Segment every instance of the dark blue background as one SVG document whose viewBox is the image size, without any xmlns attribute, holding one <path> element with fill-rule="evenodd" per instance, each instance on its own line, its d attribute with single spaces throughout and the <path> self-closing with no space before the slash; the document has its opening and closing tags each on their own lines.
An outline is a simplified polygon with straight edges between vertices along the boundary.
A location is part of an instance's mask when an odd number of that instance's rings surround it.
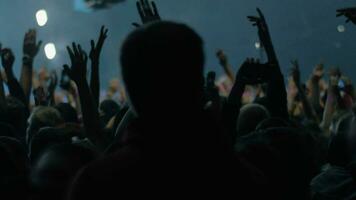
<svg viewBox="0 0 356 200">
<path fill-rule="evenodd" d="M 351 24 L 345 25 L 347 31 L 341 34 L 337 30 L 337 26 L 344 23 L 344 19 L 336 18 L 336 9 L 352 5 L 356 5 L 356 1 L 348 0 L 246 0 L 242 1 L 234 0 L 156 0 L 163 18 L 187 23 L 200 33 L 204 39 L 207 59 L 206 65 L 208 70 L 216 70 L 220 75 L 222 72 L 215 57 L 216 49 L 221 48 L 225 49 L 229 56 L 235 70 L 244 59 L 252 56 L 259 57 L 260 53 L 255 49 L 254 44 L 258 39 L 256 31 L 246 19 L 247 15 L 254 14 L 256 6 L 260 7 L 264 12 L 269 23 L 275 45 L 284 73 L 288 72 L 289 60 L 299 58 L 305 78 L 307 73 L 310 73 L 314 65 L 321 61 L 325 62 L 328 66 L 337 65 L 341 67 L 344 72 L 351 76 L 355 74 L 356 54 L 356 46 L 355 42 L 356 28 Z M 20 66 L 23 36 L 28 28 L 34 27 L 38 28 L 39 37 L 44 43 L 51 42 L 56 43 L 58 56 L 52 61 L 48 61 L 42 51 L 36 60 L 36 67 L 45 66 L 59 69 L 63 63 L 68 63 L 68 57 L 64 47 L 72 41 L 77 41 L 89 50 L 90 39 L 96 38 L 101 25 L 106 24 L 110 30 L 108 39 L 103 51 L 101 74 L 103 86 L 111 78 L 119 76 L 119 68 L 118 55 L 120 45 L 128 33 L 133 29 L 131 23 L 139 20 L 136 10 L 135 0 L 131 0 L 115 5 L 112 9 L 97 11 L 89 14 L 74 11 L 73 0 L 0 0 L 0 40 L 4 46 L 11 46 L 17 55 L 16 70 L 18 74 Z M 49 16 L 48 24 L 44 27 L 37 27 L 35 19 L 35 14 L 38 9 L 46 9 Z"/>
</svg>

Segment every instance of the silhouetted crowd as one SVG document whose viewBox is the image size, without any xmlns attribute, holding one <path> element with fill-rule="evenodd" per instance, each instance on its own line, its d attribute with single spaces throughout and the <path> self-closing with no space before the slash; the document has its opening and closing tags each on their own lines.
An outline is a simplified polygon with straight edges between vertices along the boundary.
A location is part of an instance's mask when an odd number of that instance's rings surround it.
<svg viewBox="0 0 356 200">
<path fill-rule="evenodd" d="M 256 16 L 249 16 L 248 20 L 256 27 L 261 45 L 267 56 L 267 63 L 253 58 L 247 58 L 235 73 L 224 50 L 218 50 L 217 57 L 226 74 L 221 79 L 212 71 L 204 75 L 204 40 L 188 25 L 162 20 L 154 1 L 140 0 L 136 5 L 143 24 L 133 23 L 135 30 L 127 36 L 121 47 L 119 57 L 124 88 L 117 79 L 110 81 L 108 90 L 101 91 L 99 71 L 100 67 L 100 55 L 109 31 L 103 26 L 97 41 L 92 40 L 89 54 L 78 44 L 74 43 L 67 48 L 71 64 L 64 65 L 60 78 L 43 68 L 38 71 L 34 70 L 34 60 L 41 46 L 37 40 L 35 29 L 27 32 L 24 39 L 21 76 L 18 80 L 13 71 L 15 57 L 10 48 L 1 48 L 1 59 L 3 70 L 0 80 L 0 199 L 19 199 L 40 200 L 44 199 L 73 200 L 136 198 L 164 199 L 183 198 L 244 199 L 321 200 L 356 199 L 356 129 L 354 104 L 356 97 L 352 81 L 339 68 L 331 67 L 327 69 L 322 62 L 316 66 L 307 81 L 302 81 L 298 60 L 292 60 L 289 77 L 283 77 L 266 20 L 259 8 Z M 356 8 L 340 9 L 337 14 L 356 24 Z M 9 94 L 5 95 L 4 85 L 8 88 Z"/>
</svg>

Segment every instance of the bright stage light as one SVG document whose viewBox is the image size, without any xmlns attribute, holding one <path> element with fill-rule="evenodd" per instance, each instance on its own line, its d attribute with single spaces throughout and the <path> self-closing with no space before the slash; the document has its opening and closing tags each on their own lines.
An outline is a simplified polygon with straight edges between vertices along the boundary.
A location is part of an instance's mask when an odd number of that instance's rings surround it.
<svg viewBox="0 0 356 200">
<path fill-rule="evenodd" d="M 338 32 L 342 33 L 345 32 L 346 29 L 344 25 L 341 25 L 337 26 L 337 28 Z"/>
<path fill-rule="evenodd" d="M 46 10 L 42 9 L 38 11 L 37 11 L 36 15 L 36 19 L 39 26 L 43 26 L 46 25 L 46 24 L 48 20 L 48 18 Z"/>
<path fill-rule="evenodd" d="M 261 46 L 260 42 L 255 42 L 255 47 L 256 49 L 260 49 L 261 47 Z"/>
<path fill-rule="evenodd" d="M 49 43 L 45 45 L 44 49 L 46 57 L 50 60 L 54 59 L 56 55 L 56 48 L 54 44 L 53 43 Z"/>
</svg>

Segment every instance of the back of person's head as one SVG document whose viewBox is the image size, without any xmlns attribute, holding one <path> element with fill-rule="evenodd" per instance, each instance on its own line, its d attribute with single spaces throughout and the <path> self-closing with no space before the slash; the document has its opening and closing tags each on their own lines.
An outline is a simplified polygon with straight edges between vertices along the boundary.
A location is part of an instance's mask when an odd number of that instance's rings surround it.
<svg viewBox="0 0 356 200">
<path fill-rule="evenodd" d="M 237 123 L 237 132 L 238 136 L 243 136 L 248 134 L 254 131 L 259 123 L 266 119 L 270 117 L 270 115 L 268 111 L 264 106 L 257 104 L 247 104 L 241 108 L 239 116 Z"/>
<path fill-rule="evenodd" d="M 69 123 L 78 123 L 79 121 L 77 113 L 75 109 L 68 103 L 60 103 L 55 106 L 55 107 L 59 112 L 60 113 L 62 118 L 63 118 L 64 122 Z"/>
<path fill-rule="evenodd" d="M 200 36 L 188 26 L 178 23 L 161 21 L 139 28 L 129 35 L 123 45 L 121 51 L 121 64 L 123 77 L 128 94 L 135 111 L 139 116 L 148 115 L 154 113 L 173 113 L 184 112 L 197 106 L 202 103 L 203 89 L 203 71 L 204 61 L 203 42 Z"/>
<path fill-rule="evenodd" d="M 80 169 L 92 161 L 97 157 L 97 154 L 89 148 L 76 144 L 63 144 L 61 145 L 56 145 L 45 151 L 36 162 L 33 168 L 31 175 L 31 186 L 34 192 L 35 199 L 65 199 L 68 189 L 72 182 L 75 176 Z"/>
<path fill-rule="evenodd" d="M 351 129 L 351 125 L 353 118 L 353 114 L 349 114 L 342 117 L 341 117 L 336 126 L 336 132 L 335 134 L 331 136 L 331 139 L 328 150 L 327 160 L 329 164 L 337 166 L 346 167 L 351 161 L 352 163 L 352 150 L 351 145 L 353 144 L 351 141 L 351 133 L 352 135 Z"/>
<path fill-rule="evenodd" d="M 41 128 L 33 137 L 30 143 L 29 148 L 29 155 L 31 162 L 35 162 L 38 157 L 44 152 L 48 149 L 55 145 L 64 144 L 70 144 L 72 141 L 72 137 L 76 136 L 71 133 L 67 133 L 64 129 L 56 128 Z"/>
<path fill-rule="evenodd" d="M 13 127 L 15 128 L 16 132 L 18 138 L 24 138 L 25 136 L 26 131 L 27 119 L 29 115 L 28 109 L 26 107 L 21 101 L 13 97 L 7 97 L 6 100 L 6 117 L 4 122 L 8 123 L 9 124 Z"/>
<path fill-rule="evenodd" d="M 1 160 L 0 169 L 0 194 L 1 198 L 7 199 L 26 199 L 28 196 L 28 188 L 27 173 L 26 166 L 26 162 L 20 158 L 26 155 L 19 155 L 19 153 L 17 145 L 21 145 L 19 141 L 14 141 L 14 139 L 5 138 L 1 138 L 0 143 L 0 162 Z"/>
<path fill-rule="evenodd" d="M 29 125 L 28 126 L 26 138 L 26 143 L 29 145 L 34 134 L 35 135 L 41 128 L 48 127 L 55 127 L 63 123 L 63 120 L 60 113 L 55 109 L 50 107 L 46 107 L 40 106 L 41 107 L 36 107 L 30 116 L 28 120 Z"/>
</svg>

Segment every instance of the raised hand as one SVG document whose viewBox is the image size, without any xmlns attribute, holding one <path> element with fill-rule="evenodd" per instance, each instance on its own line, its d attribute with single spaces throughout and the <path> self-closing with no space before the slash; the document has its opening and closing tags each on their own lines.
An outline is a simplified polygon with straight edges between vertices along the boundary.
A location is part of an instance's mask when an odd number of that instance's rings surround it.
<svg viewBox="0 0 356 200">
<path fill-rule="evenodd" d="M 142 22 L 142 24 L 146 24 L 152 22 L 161 20 L 158 10 L 154 1 L 151 1 L 151 5 L 149 1 L 150 0 L 139 0 L 141 1 L 137 1 L 136 5 Z M 133 23 L 133 25 L 137 27 L 141 26 L 141 25 L 137 23 Z"/>
<path fill-rule="evenodd" d="M 277 59 L 272 42 L 271 36 L 270 35 L 268 26 L 264 16 L 262 12 L 259 8 L 257 8 L 258 16 L 250 16 L 246 17 L 253 23 L 253 26 L 257 26 L 258 30 L 258 34 L 263 47 L 265 48 L 269 62 L 277 63 L 278 62 Z"/>
<path fill-rule="evenodd" d="M 76 84 L 86 82 L 87 66 L 87 62 L 88 58 L 86 53 L 82 50 L 81 46 L 76 44 L 77 43 L 72 43 L 72 47 L 71 49 L 68 45 L 67 50 L 70 57 L 71 62 L 71 66 L 70 68 L 67 64 L 63 66 L 65 71 Z"/>
<path fill-rule="evenodd" d="M 324 66 L 323 64 L 319 64 L 314 68 L 313 72 L 313 76 L 312 78 L 318 81 L 319 80 L 324 76 Z"/>
<path fill-rule="evenodd" d="M 292 65 L 293 65 L 291 74 L 294 82 L 297 86 L 298 85 L 301 83 L 300 78 L 300 71 L 299 64 L 297 60 L 293 60 L 291 61 Z"/>
<path fill-rule="evenodd" d="M 105 41 L 107 37 L 108 29 L 103 26 L 101 28 L 99 37 L 97 43 L 95 44 L 94 40 L 91 40 L 91 50 L 89 56 L 92 62 L 99 62 L 99 59 L 102 48 Z"/>
<path fill-rule="evenodd" d="M 251 59 L 247 59 L 241 66 L 237 74 L 236 81 L 241 82 L 245 84 L 257 84 L 262 83 L 267 81 L 268 77 L 268 70 L 267 72 L 268 67 L 267 64 L 262 64 L 257 60 L 256 60 L 252 58 Z"/>
<path fill-rule="evenodd" d="M 344 16 L 348 19 L 346 19 L 346 23 L 350 22 L 350 21 L 354 24 L 356 24 L 356 8 L 346 8 L 344 9 L 338 9 L 337 11 L 337 15 L 335 16 L 339 17 Z"/>
<path fill-rule="evenodd" d="M 219 61 L 222 66 L 226 66 L 228 63 L 228 58 L 224 51 L 220 49 L 219 49 L 216 54 L 216 55 L 219 60 Z"/>
<path fill-rule="evenodd" d="M 13 65 L 15 60 L 15 57 L 11 49 L 6 48 L 1 50 L 1 57 L 2 65 L 4 68 L 6 73 L 11 72 L 12 70 Z"/>
<path fill-rule="evenodd" d="M 233 71 L 232 66 L 229 64 L 227 55 L 226 55 L 224 51 L 220 49 L 220 50 L 217 51 L 216 55 L 219 60 L 220 64 L 223 68 L 227 76 L 231 81 L 231 82 L 235 82 L 235 75 Z"/>
<path fill-rule="evenodd" d="M 39 41 L 37 44 L 37 34 L 35 29 L 31 29 L 25 34 L 23 46 L 23 50 L 24 56 L 29 58 L 32 59 L 36 56 L 39 51 L 40 47 L 41 47 L 42 41 Z"/>
<path fill-rule="evenodd" d="M 104 42 L 107 37 L 108 29 L 104 28 L 106 27 L 104 26 L 101 27 L 100 35 L 98 39 L 97 44 L 95 44 L 94 40 L 91 40 L 91 50 L 89 56 L 91 60 L 91 73 L 90 86 L 93 98 L 94 98 L 96 105 L 99 105 L 100 91 L 100 86 L 99 67 L 100 55 Z"/>
</svg>

